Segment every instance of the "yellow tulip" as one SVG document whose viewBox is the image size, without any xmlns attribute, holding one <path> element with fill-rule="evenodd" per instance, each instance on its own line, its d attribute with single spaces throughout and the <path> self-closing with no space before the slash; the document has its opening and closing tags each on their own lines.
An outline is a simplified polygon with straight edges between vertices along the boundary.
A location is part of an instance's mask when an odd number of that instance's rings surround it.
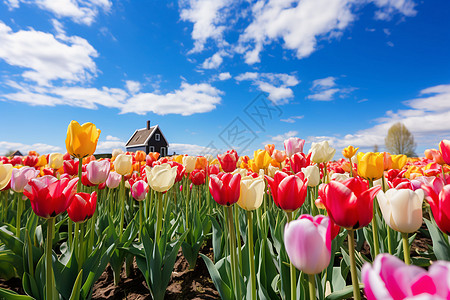
<svg viewBox="0 0 450 300">
<path fill-rule="evenodd" d="M 52 169 L 58 169 L 62 167 L 64 162 L 63 158 L 63 154 L 59 153 L 51 153 L 49 156 L 49 167 Z"/>
<path fill-rule="evenodd" d="M 75 121 L 71 121 L 67 129 L 66 148 L 69 154 L 75 157 L 79 158 L 83 158 L 91 155 L 95 152 L 100 134 L 101 131 L 92 123 L 89 122 L 82 125 Z"/>
<path fill-rule="evenodd" d="M 264 169 L 268 168 L 269 165 L 273 159 L 271 157 L 267 151 L 259 149 L 254 152 L 254 158 L 253 160 L 257 171 L 254 170 L 254 172 L 258 172 L 260 169 Z"/>
<path fill-rule="evenodd" d="M 119 154 L 115 159 L 113 164 L 114 164 L 115 171 L 121 175 L 127 175 L 131 173 L 132 171 L 132 157 L 131 155 Z"/>
<path fill-rule="evenodd" d="M 39 155 L 38 164 L 37 162 L 36 167 L 42 167 L 46 166 L 48 162 L 47 161 L 46 155 L 41 155 L 40 157 Z"/>
<path fill-rule="evenodd" d="M 358 166 L 358 175 L 366 179 L 375 180 L 381 178 L 383 174 L 384 170 L 384 153 L 378 153 L 370 152 L 364 153 L 360 152 L 357 154 Z"/>
<path fill-rule="evenodd" d="M 239 199 L 237 203 L 240 207 L 248 211 L 258 209 L 261 205 L 263 200 L 265 184 L 264 181 L 263 176 L 260 176 L 256 178 L 250 177 L 246 177 L 241 180 L 240 187 L 240 195 Z"/>
<path fill-rule="evenodd" d="M 184 155 L 177 155 L 176 157 L 175 155 L 174 161 L 178 163 L 183 164 L 183 159 Z"/>
<path fill-rule="evenodd" d="M 349 146 L 345 148 L 342 151 L 343 156 L 349 159 L 355 155 L 359 148 L 360 147 L 356 148 L 352 147 L 354 146 Z"/>
<path fill-rule="evenodd" d="M 407 161 L 407 156 L 402 154 L 400 155 L 391 155 L 392 161 L 392 168 L 395 169 L 402 169 L 405 165 Z"/>
<path fill-rule="evenodd" d="M 0 163 L 0 190 L 6 187 L 10 181 L 11 179 L 13 167 L 12 164 L 6 164 Z"/>
</svg>

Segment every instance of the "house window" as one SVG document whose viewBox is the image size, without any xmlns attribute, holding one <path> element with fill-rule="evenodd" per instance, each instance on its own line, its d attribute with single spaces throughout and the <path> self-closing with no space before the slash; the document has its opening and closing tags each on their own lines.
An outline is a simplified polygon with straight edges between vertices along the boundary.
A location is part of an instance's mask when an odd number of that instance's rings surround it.
<svg viewBox="0 0 450 300">
<path fill-rule="evenodd" d="M 160 153 L 162 157 L 165 156 L 166 156 L 166 148 L 165 147 L 161 147 L 160 149 Z"/>
<path fill-rule="evenodd" d="M 149 148 L 149 152 L 155 152 L 155 150 L 154 146 L 150 146 Z"/>
<path fill-rule="evenodd" d="M 156 133 L 158 134 L 155 134 L 155 139 L 156 141 L 160 141 L 160 134 Z"/>
</svg>

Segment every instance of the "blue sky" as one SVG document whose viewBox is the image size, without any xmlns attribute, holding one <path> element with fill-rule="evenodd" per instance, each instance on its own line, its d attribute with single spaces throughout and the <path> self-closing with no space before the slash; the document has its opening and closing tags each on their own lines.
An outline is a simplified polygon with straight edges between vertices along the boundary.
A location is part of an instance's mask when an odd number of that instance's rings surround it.
<svg viewBox="0 0 450 300">
<path fill-rule="evenodd" d="M 286 137 L 297 136 L 307 140 L 306 151 L 312 141 L 329 140 L 338 151 L 351 144 L 370 151 L 376 145 L 383 149 L 385 135 L 392 124 L 401 121 L 412 131 L 417 141 L 417 154 L 450 136 L 450 38 L 450 1 L 386 0 L 269 0 L 252 1 L 212 0 L 147 1 L 72 0 L 3 0 L 0 4 L 0 130 L 0 155 L 9 150 L 37 150 L 42 153 L 63 152 L 67 125 L 72 120 L 95 123 L 102 131 L 97 152 L 104 153 L 123 146 L 135 129 L 144 127 L 147 120 L 159 125 L 171 146 L 170 152 L 197 154 L 234 147 L 244 155 L 268 143 L 275 143 L 279 149 Z M 250 115 L 257 108 L 263 116 Z M 238 130 L 239 136 L 233 136 L 233 130 Z"/>
</svg>

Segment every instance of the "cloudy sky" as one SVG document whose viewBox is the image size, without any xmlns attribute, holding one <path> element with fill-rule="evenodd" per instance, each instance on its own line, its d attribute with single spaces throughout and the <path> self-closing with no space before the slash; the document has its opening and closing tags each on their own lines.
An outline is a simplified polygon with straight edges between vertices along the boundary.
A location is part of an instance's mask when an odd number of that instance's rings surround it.
<svg viewBox="0 0 450 300">
<path fill-rule="evenodd" d="M 147 120 L 159 125 L 171 146 L 170 152 L 195 154 L 234 147 L 244 155 L 268 143 L 275 143 L 279 148 L 286 137 L 297 136 L 311 141 L 328 140 L 339 150 L 351 144 L 370 151 L 377 144 L 382 150 L 388 127 L 400 120 L 412 131 L 418 144 L 417 153 L 422 154 L 424 149 L 437 146 L 439 140 L 450 137 L 450 2 L 445 0 L 428 1 L 410 0 L 237 0 L 121 1 L 99 0 L 1 0 L 0 8 L 0 155 L 9 150 L 36 150 L 42 153 L 63 152 L 67 126 L 71 120 L 94 123 L 102 130 L 97 153 L 104 153 L 123 146 L 135 129 L 144 127 Z"/>
</svg>

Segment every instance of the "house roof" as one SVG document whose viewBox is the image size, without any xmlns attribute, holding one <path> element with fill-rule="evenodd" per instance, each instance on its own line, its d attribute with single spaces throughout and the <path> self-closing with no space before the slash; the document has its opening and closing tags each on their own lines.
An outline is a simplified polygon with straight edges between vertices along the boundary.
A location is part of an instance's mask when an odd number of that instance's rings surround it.
<svg viewBox="0 0 450 300">
<path fill-rule="evenodd" d="M 147 128 L 137 129 L 131 137 L 127 142 L 125 146 L 126 147 L 145 146 L 147 145 L 149 140 L 159 127 L 158 125 L 154 125 L 148 129 Z M 166 141 L 167 142 L 163 134 L 160 129 L 161 134 Z"/>
</svg>

